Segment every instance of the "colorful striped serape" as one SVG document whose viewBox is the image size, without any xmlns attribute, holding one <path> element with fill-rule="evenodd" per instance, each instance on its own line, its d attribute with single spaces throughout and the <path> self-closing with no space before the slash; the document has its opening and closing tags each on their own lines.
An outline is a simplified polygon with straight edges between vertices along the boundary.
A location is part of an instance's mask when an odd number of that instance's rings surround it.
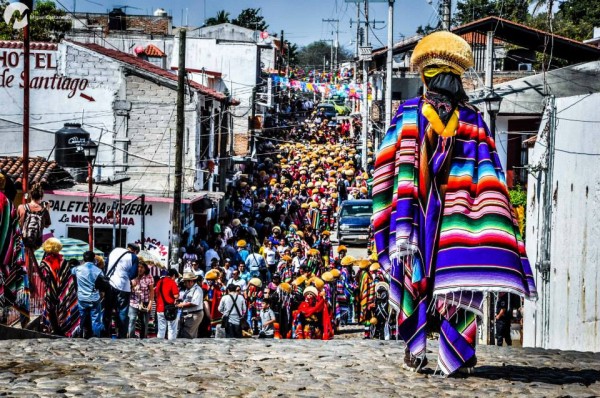
<svg viewBox="0 0 600 398">
<path fill-rule="evenodd" d="M 421 111 L 422 101 L 417 98 L 408 101 L 400 107 L 382 143 L 376 160 L 373 191 L 375 240 L 380 265 L 391 275 L 390 302 L 399 312 L 399 332 L 413 355 L 423 356 L 425 352 L 427 317 L 428 311 L 442 318 L 439 365 L 446 374 L 454 372 L 474 355 L 474 343 L 471 339 L 468 325 L 461 330 L 451 323 L 456 308 L 480 315 L 484 291 L 507 291 L 532 299 L 537 296 L 532 273 L 510 203 L 503 173 L 493 140 L 479 113 L 470 107 L 459 105 L 456 136 L 445 138 L 432 131 L 429 122 Z M 432 306 L 432 300 L 441 302 L 442 306 Z"/>
<path fill-rule="evenodd" d="M 8 308 L 11 308 L 18 312 L 23 320 L 29 319 L 29 286 L 24 258 L 24 249 L 21 240 L 16 209 L 4 194 L 0 191 L 0 300 L 0 304 L 3 308 L 3 313 L 6 318 Z M 7 317 L 6 319 L 0 321 L 8 321 Z"/>
</svg>

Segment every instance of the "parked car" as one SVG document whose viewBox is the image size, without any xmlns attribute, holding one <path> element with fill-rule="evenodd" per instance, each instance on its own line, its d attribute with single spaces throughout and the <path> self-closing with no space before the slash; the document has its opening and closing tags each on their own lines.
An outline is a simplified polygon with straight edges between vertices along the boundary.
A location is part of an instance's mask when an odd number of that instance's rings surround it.
<svg viewBox="0 0 600 398">
<path fill-rule="evenodd" d="M 321 110 L 323 113 L 325 118 L 330 120 L 336 117 L 337 113 L 334 106 L 332 104 L 326 103 L 320 103 L 315 109 L 318 114 Z"/>
<path fill-rule="evenodd" d="M 324 103 L 328 103 L 333 105 L 336 111 L 338 116 L 345 116 L 350 114 L 351 113 L 351 109 L 347 106 L 346 107 L 345 101 L 343 98 L 339 97 L 337 98 L 333 98 L 325 100 Z"/>
<path fill-rule="evenodd" d="M 364 199 L 360 200 L 347 200 L 342 202 L 338 213 L 337 236 L 340 244 L 345 242 L 350 243 L 367 243 L 369 238 L 369 228 L 373 211 L 373 203 L 371 199 Z"/>
</svg>

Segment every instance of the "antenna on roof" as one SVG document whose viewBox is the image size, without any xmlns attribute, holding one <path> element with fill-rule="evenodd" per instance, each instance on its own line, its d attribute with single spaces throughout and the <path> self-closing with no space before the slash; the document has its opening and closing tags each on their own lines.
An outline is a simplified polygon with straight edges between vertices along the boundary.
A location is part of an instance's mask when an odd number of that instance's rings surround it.
<svg viewBox="0 0 600 398">
<path fill-rule="evenodd" d="M 124 10 L 126 12 L 127 9 L 129 8 L 141 10 L 141 8 L 127 5 L 118 6 L 120 5 L 116 5 L 112 7 Z"/>
</svg>

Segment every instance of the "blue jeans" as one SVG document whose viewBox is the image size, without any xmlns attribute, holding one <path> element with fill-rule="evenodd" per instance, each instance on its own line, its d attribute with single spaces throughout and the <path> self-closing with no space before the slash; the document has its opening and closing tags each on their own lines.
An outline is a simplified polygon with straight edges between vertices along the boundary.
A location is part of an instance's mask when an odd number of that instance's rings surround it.
<svg viewBox="0 0 600 398">
<path fill-rule="evenodd" d="M 121 291 L 116 289 L 113 289 L 104 300 L 105 302 L 104 323 L 105 333 L 108 333 L 109 338 L 111 335 L 111 326 L 113 311 L 116 311 L 117 319 L 116 325 L 118 330 L 117 338 L 127 338 L 129 323 L 129 312 L 130 292 Z"/>
<path fill-rule="evenodd" d="M 83 332 L 83 338 L 97 337 L 101 337 L 102 332 L 104 328 L 102 320 L 102 313 L 100 300 L 93 302 L 78 301 L 78 305 L 80 317 L 81 328 Z"/>
<path fill-rule="evenodd" d="M 140 321 L 140 339 L 143 339 L 147 337 L 147 334 L 149 318 L 150 313 L 147 311 L 141 311 L 137 308 L 130 305 L 129 310 L 129 325 L 128 334 L 129 338 L 135 338 L 136 324 L 138 317 Z"/>
</svg>

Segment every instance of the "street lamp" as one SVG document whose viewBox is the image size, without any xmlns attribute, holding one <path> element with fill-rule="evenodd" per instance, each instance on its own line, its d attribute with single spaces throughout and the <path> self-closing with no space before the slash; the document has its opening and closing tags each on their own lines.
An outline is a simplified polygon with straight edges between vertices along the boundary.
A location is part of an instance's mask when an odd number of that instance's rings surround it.
<svg viewBox="0 0 600 398">
<path fill-rule="evenodd" d="M 499 112 L 501 103 L 503 98 L 497 94 L 493 90 L 483 99 L 485 103 L 487 113 L 490 115 L 490 131 L 493 139 L 495 139 L 496 125 L 496 117 Z"/>
<path fill-rule="evenodd" d="M 98 145 L 93 141 L 90 138 L 83 147 L 83 152 L 88 164 L 88 206 L 89 228 L 88 234 L 89 246 L 89 250 L 93 252 L 93 225 L 94 221 L 92 203 L 93 205 L 93 163 L 97 155 Z"/>
</svg>

